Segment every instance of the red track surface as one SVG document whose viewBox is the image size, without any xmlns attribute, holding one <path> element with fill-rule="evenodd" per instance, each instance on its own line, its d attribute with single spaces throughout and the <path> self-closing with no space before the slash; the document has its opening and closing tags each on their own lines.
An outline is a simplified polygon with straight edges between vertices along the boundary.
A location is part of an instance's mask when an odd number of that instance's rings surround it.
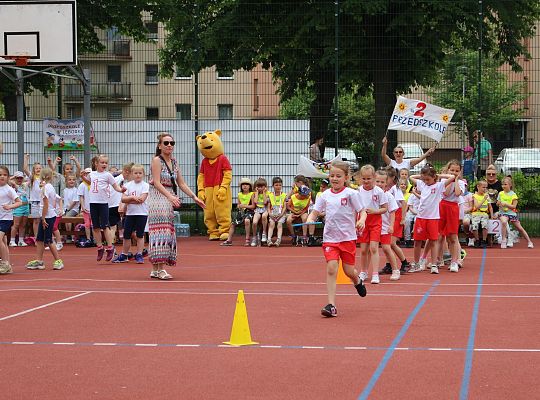
<svg viewBox="0 0 540 400">
<path fill-rule="evenodd" d="M 385 275 L 381 285 L 368 285 L 368 296 L 360 299 L 350 285 L 338 285 L 338 318 L 324 320 L 318 312 L 326 303 L 325 268 L 320 248 L 245 248 L 239 245 L 227 249 L 199 237 L 180 241 L 179 267 L 169 270 L 176 278 L 172 281 L 157 281 L 149 279 L 149 265 L 95 263 L 95 249 L 77 249 L 67 245 L 61 253 L 66 266 L 63 271 L 52 271 L 50 258 L 45 271 L 26 271 L 23 266 L 33 255 L 33 248 L 15 248 L 12 252 L 15 274 L 0 277 L 0 368 L 2 399 L 355 399 L 364 394 L 369 399 L 526 399 L 540 392 L 537 368 L 540 363 L 540 347 L 537 339 L 540 326 L 540 277 L 533 272 L 540 250 L 526 249 L 523 243 L 510 250 L 488 249 L 482 276 L 482 250 L 470 250 L 463 269 L 456 275 L 444 270 L 437 277 L 424 272 L 406 275 L 392 284 Z M 229 338 L 238 289 L 244 289 L 252 337 L 262 346 L 235 348 L 220 345 Z M 479 305 L 472 346 L 467 352 L 476 301 Z M 467 354 L 472 356 L 470 375 L 466 372 Z M 471 379 L 463 392 L 465 376 Z"/>
</svg>

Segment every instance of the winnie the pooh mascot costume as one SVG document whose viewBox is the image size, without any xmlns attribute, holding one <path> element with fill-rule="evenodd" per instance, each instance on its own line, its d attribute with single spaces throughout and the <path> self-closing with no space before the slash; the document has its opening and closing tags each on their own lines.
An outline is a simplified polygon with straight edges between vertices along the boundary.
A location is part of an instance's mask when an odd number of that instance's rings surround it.
<svg viewBox="0 0 540 400">
<path fill-rule="evenodd" d="M 229 160 L 224 154 L 224 148 L 221 139 L 221 131 L 217 130 L 213 132 L 207 132 L 196 137 L 197 145 L 199 150 L 204 157 L 201 164 L 200 171 L 197 178 L 197 185 L 198 189 L 197 196 L 205 203 L 206 207 L 204 211 L 204 221 L 208 230 L 209 240 L 227 240 L 231 221 L 232 198 L 231 191 L 232 169 Z"/>
</svg>

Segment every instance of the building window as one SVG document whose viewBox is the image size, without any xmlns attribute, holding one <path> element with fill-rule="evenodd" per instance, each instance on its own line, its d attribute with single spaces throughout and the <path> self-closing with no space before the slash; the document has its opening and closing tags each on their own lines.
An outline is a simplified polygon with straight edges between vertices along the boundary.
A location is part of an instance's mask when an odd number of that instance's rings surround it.
<svg viewBox="0 0 540 400">
<path fill-rule="evenodd" d="M 224 80 L 230 80 L 234 79 L 234 72 L 232 71 L 217 71 L 217 79 Z"/>
<path fill-rule="evenodd" d="M 256 77 L 253 81 L 253 110 L 255 111 L 259 111 L 259 82 L 257 78 Z"/>
<path fill-rule="evenodd" d="M 156 107 L 147 107 L 146 110 L 146 120 L 158 120 L 159 118 L 159 109 Z"/>
<path fill-rule="evenodd" d="M 157 41 L 158 39 L 158 23 L 156 22 L 147 22 L 146 21 L 145 26 L 147 30 L 146 36 L 148 40 L 152 40 Z"/>
<path fill-rule="evenodd" d="M 111 107 L 107 109 L 107 116 L 108 120 L 121 120 L 122 118 L 122 108 L 118 107 Z"/>
<path fill-rule="evenodd" d="M 192 78 L 191 74 L 187 72 L 183 72 L 176 67 L 178 66 L 175 66 L 175 73 L 174 78 L 180 80 L 187 80 L 192 79 Z"/>
<path fill-rule="evenodd" d="M 231 104 L 219 104 L 217 105 L 218 109 L 218 118 L 221 120 L 233 119 L 233 105 Z"/>
<path fill-rule="evenodd" d="M 191 120 L 191 104 L 176 104 L 176 119 L 179 120 Z"/>
<path fill-rule="evenodd" d="M 112 83 L 112 82 L 116 83 L 121 82 L 121 65 L 108 65 L 107 68 L 107 82 Z"/>
<path fill-rule="evenodd" d="M 76 107 L 71 106 L 67 107 L 67 119 L 75 119 L 81 117 L 81 111 L 80 107 Z"/>
<path fill-rule="evenodd" d="M 145 65 L 145 83 L 148 84 L 157 84 L 158 82 L 158 65 L 156 64 L 149 64 Z"/>
</svg>

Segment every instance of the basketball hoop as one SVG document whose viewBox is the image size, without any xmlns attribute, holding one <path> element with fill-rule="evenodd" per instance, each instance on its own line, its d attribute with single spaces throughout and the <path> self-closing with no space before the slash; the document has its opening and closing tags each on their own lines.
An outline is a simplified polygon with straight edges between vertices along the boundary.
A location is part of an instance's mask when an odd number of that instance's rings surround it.
<svg viewBox="0 0 540 400">
<path fill-rule="evenodd" d="M 14 61 L 16 66 L 21 67 L 27 66 L 28 64 L 28 59 L 31 58 L 27 55 L 0 55 L 0 58 L 5 58 L 3 59 Z"/>
</svg>

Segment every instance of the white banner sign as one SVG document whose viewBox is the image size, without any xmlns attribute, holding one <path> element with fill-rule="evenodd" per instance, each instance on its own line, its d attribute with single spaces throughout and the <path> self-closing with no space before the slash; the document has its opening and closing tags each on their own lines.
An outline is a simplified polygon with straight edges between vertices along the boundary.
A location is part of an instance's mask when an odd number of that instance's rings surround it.
<svg viewBox="0 0 540 400">
<path fill-rule="evenodd" d="M 44 145 L 47 150 L 83 150 L 84 144 L 84 123 L 82 119 L 61 120 L 59 119 L 43 119 L 43 129 Z M 90 145 L 92 149 L 96 149 L 93 133 L 91 129 L 90 140 Z"/>
<path fill-rule="evenodd" d="M 456 110 L 442 108 L 428 103 L 413 99 L 409 99 L 402 96 L 399 96 L 388 126 L 388 130 L 413 131 L 429 137 L 439 142 L 447 129 L 448 125 Z"/>
<path fill-rule="evenodd" d="M 343 159 L 339 153 L 336 157 L 329 161 L 321 163 L 315 162 L 303 156 L 300 156 L 300 160 L 298 166 L 298 174 L 304 175 L 305 177 L 314 178 L 328 178 L 328 172 L 332 161 L 340 161 Z"/>
</svg>

